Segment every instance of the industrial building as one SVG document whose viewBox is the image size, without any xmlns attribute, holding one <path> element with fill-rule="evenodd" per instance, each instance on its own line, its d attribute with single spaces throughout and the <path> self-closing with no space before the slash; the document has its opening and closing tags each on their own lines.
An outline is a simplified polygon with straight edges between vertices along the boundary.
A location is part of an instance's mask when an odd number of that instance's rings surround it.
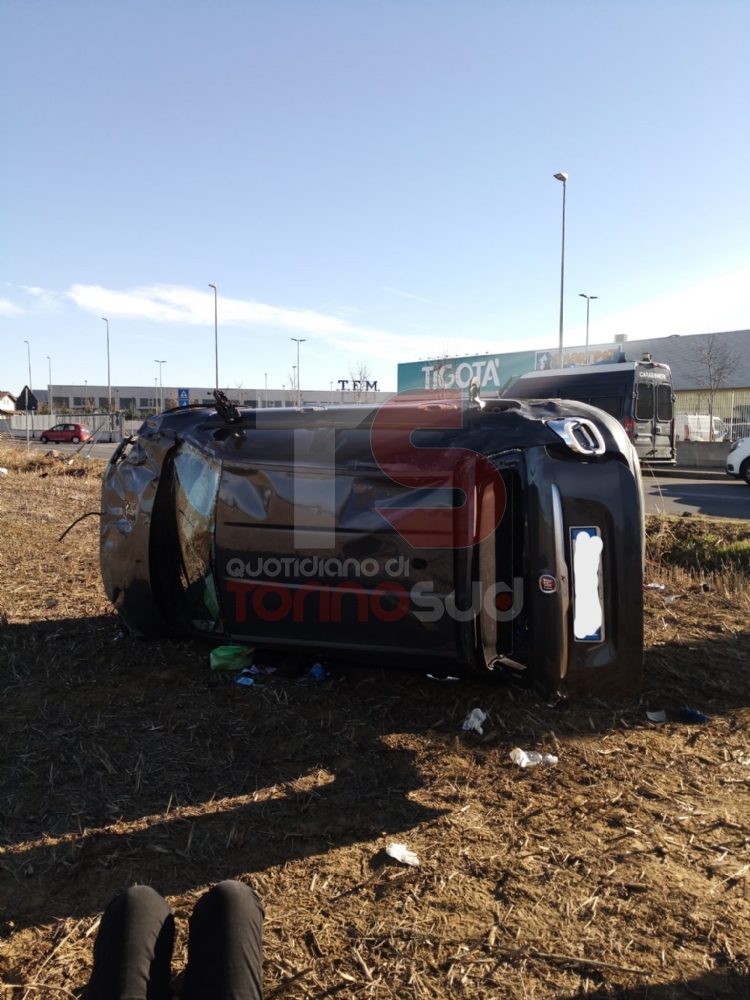
<svg viewBox="0 0 750 1000">
<path fill-rule="evenodd" d="M 741 426 L 745 433 L 750 425 L 750 329 L 706 334 L 630 340 L 623 334 L 614 343 L 570 346 L 563 349 L 563 367 L 591 364 L 611 364 L 621 360 L 636 361 L 649 354 L 653 361 L 670 365 L 676 397 L 675 410 L 677 414 L 696 415 L 709 413 L 709 396 L 713 394 L 713 414 L 727 425 L 729 437 L 734 437 L 734 425 Z M 488 395 L 503 391 L 515 378 L 535 370 L 558 368 L 558 349 L 536 349 L 471 357 L 437 357 L 398 364 L 398 390 L 416 389 L 467 388 L 473 377 L 479 378 L 482 393 Z"/>
</svg>

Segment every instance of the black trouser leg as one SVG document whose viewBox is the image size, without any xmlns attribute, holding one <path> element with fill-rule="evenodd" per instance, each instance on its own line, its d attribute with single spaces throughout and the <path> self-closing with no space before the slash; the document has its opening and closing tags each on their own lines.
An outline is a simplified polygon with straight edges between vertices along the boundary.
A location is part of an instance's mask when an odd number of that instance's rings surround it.
<svg viewBox="0 0 750 1000">
<path fill-rule="evenodd" d="M 166 901 L 154 890 L 146 886 L 134 886 L 113 899 L 104 912 L 94 945 L 94 963 L 86 1000 L 170 1000 L 170 965 L 174 939 L 174 916 Z"/>
<path fill-rule="evenodd" d="M 262 942 L 263 908 L 254 891 L 246 885 L 237 881 L 228 880 L 220 883 L 199 899 L 190 918 L 187 966 L 181 1000 L 262 1000 Z"/>
</svg>

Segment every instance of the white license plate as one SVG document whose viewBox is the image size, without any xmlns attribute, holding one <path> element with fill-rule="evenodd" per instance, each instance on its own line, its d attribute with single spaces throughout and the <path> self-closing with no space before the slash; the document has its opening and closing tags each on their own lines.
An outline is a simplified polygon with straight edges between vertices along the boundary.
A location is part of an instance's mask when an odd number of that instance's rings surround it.
<svg viewBox="0 0 750 1000">
<path fill-rule="evenodd" d="M 573 562 L 574 610 L 574 636 L 576 641 L 587 642 L 601 642 L 604 637 L 604 613 L 602 597 L 602 562 L 603 542 L 600 531 L 597 527 L 571 527 L 571 542 Z"/>
</svg>

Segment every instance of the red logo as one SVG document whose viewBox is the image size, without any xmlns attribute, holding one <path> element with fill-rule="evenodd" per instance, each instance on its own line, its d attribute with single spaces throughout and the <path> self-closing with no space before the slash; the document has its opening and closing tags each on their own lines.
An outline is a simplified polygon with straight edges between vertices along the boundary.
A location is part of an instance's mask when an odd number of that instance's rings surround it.
<svg viewBox="0 0 750 1000">
<path fill-rule="evenodd" d="M 545 593 L 555 593 L 558 589 L 558 582 L 556 578 L 549 574 L 544 574 L 540 576 L 539 581 L 540 590 Z"/>
<path fill-rule="evenodd" d="M 425 394 L 399 393 L 381 406 L 373 421 L 371 431 L 371 446 L 374 457 L 383 472 L 394 482 L 414 489 L 445 488 L 463 491 L 464 503 L 457 507 L 379 507 L 379 513 L 415 548 L 462 548 L 478 543 L 492 534 L 504 515 L 506 504 L 505 484 L 497 468 L 483 455 L 470 449 L 454 447 L 419 447 L 412 443 L 412 434 L 417 430 L 462 429 L 465 407 L 460 390 L 445 390 L 440 398 Z"/>
</svg>

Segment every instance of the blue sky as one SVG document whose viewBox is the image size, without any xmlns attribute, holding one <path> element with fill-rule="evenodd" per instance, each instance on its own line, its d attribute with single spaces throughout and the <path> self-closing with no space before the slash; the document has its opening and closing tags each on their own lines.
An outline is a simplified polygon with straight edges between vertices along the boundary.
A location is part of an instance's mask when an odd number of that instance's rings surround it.
<svg viewBox="0 0 750 1000">
<path fill-rule="evenodd" d="M 0 13 L 0 388 L 17 392 L 26 380 L 26 344 L 30 340 L 36 387 L 47 386 L 47 354 L 52 358 L 54 383 L 106 383 L 105 314 L 111 320 L 113 384 L 149 384 L 164 357 L 164 384 L 198 386 L 213 382 L 213 294 L 207 282 L 219 285 L 220 379 L 222 385 L 281 386 L 297 359 L 291 337 L 302 337 L 302 388 L 325 388 L 365 361 L 382 388 L 396 388 L 396 361 L 555 344 L 558 324 L 561 186 L 551 175 L 569 173 L 565 343 L 581 343 L 586 308 L 579 291 L 600 295 L 592 307 L 592 341 L 750 327 L 750 217 L 747 173 L 750 156 L 750 5 L 742 2 L 578 2 L 421 2 L 89 3 L 6 0 Z"/>
</svg>

